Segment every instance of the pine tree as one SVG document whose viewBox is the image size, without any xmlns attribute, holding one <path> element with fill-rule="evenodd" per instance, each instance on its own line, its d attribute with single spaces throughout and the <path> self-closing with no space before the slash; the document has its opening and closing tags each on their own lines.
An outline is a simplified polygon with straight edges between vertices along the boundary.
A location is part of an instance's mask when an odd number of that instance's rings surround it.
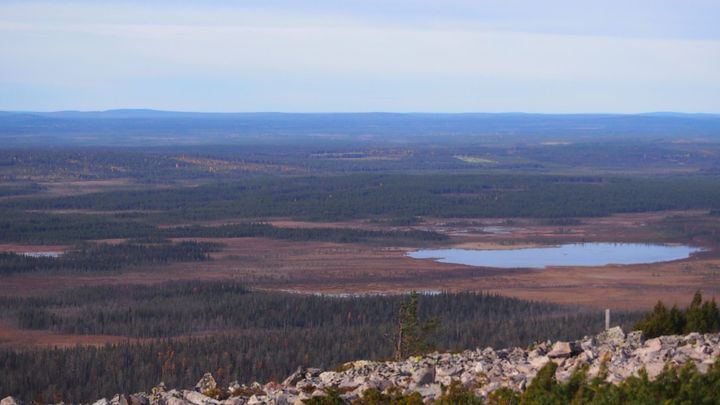
<svg viewBox="0 0 720 405">
<path fill-rule="evenodd" d="M 676 307 L 673 307 L 672 311 L 668 311 L 667 307 L 659 300 L 652 312 L 648 313 L 643 320 L 639 321 L 636 325 L 635 328 L 643 331 L 646 336 L 651 338 L 663 335 L 675 333 L 675 322 L 679 323 L 679 319 L 673 319 L 678 317 L 678 311 Z"/>
<path fill-rule="evenodd" d="M 556 394 L 557 382 L 555 375 L 558 366 L 554 362 L 549 361 L 540 369 L 535 377 L 524 393 L 521 395 L 520 402 L 521 405 L 561 404 L 563 400 Z"/>
<path fill-rule="evenodd" d="M 705 321 L 707 328 L 707 332 L 717 332 L 720 328 L 720 311 L 714 299 L 711 301 L 707 301 L 703 303 L 702 308 L 703 317 Z"/>
<path fill-rule="evenodd" d="M 685 333 L 698 332 L 703 333 L 707 332 L 708 328 L 702 309 L 702 295 L 698 290 L 694 295 L 691 303 L 685 313 L 686 323 L 683 332 Z"/>
<path fill-rule="evenodd" d="M 663 335 L 679 334 L 683 333 L 687 322 L 686 317 L 684 312 L 677 307 L 677 305 L 673 305 L 670 311 L 670 323 L 669 328 L 662 333 Z"/>
<path fill-rule="evenodd" d="M 430 350 L 431 346 L 427 339 L 430 334 L 439 326 L 439 320 L 435 318 L 421 324 L 418 314 L 418 295 L 414 290 L 410 295 L 407 301 L 403 302 L 400 307 L 398 319 L 398 329 L 395 347 L 395 358 L 399 360 L 411 355 L 421 354 Z"/>
</svg>

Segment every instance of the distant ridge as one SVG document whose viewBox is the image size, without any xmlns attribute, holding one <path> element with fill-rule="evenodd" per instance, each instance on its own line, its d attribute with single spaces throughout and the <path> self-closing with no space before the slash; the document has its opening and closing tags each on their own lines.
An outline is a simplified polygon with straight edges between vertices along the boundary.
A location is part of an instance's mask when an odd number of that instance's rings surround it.
<svg viewBox="0 0 720 405">
<path fill-rule="evenodd" d="M 114 109 L 103 111 L 62 111 L 52 112 L 8 111 L 0 112 L 0 142 L 4 147 L 70 145 L 95 146 L 133 146 L 235 144 L 293 142 L 374 142 L 378 144 L 401 144 L 411 142 L 475 142 L 493 140 L 537 141 L 563 139 L 567 141 L 611 139 L 619 140 L 642 139 L 702 139 L 706 141 L 720 141 L 720 114 L 690 114 L 670 112 L 654 112 L 638 114 L 542 114 L 516 112 L 498 113 L 404 113 L 390 112 L 324 113 L 242 112 L 238 113 L 165 111 L 149 109 Z"/>
<path fill-rule="evenodd" d="M 701 117 L 720 118 L 720 113 L 692 113 L 665 111 L 638 113 L 535 113 L 518 111 L 498 112 L 407 112 L 381 111 L 339 112 L 293 112 L 271 111 L 243 112 L 206 112 L 163 110 L 140 108 L 118 108 L 120 109 L 96 110 L 66 110 L 52 111 L 8 110 L 0 111 L 0 116 L 6 115 L 25 114 L 43 116 L 51 116 L 67 118 L 92 118 L 103 117 L 124 118 L 147 117 L 210 117 L 233 116 L 260 116 L 277 115 L 300 116 L 360 116 L 375 115 L 398 116 L 466 116 L 489 117 L 517 116 L 558 117 L 630 117 L 637 116 L 660 117 L 683 117 L 688 118 Z"/>
<path fill-rule="evenodd" d="M 648 116 L 665 117 L 679 117 L 700 118 L 720 118 L 720 113 L 690 113 L 668 112 L 650 112 L 648 113 L 637 114 L 640 115 Z"/>
</svg>

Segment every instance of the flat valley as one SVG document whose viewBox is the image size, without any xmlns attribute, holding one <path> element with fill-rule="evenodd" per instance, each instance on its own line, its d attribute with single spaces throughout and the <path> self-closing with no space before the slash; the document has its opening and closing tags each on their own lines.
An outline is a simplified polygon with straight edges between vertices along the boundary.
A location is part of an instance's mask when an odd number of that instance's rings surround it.
<svg viewBox="0 0 720 405">
<path fill-rule="evenodd" d="M 437 317 L 445 326 L 432 343 L 447 350 L 490 345 L 526 345 L 538 339 L 573 339 L 602 330 L 604 309 L 612 309 L 613 322 L 629 328 L 659 301 L 684 306 L 698 290 L 711 299 L 720 293 L 720 145 L 712 134 L 720 120 L 706 117 L 643 117 L 639 123 L 618 125 L 614 118 L 590 117 L 586 120 L 627 135 L 620 137 L 568 129 L 569 122 L 583 117 L 557 117 L 556 132 L 546 133 L 546 117 L 526 117 L 543 131 L 499 136 L 470 134 L 491 127 L 485 116 L 470 124 L 456 117 L 406 116 L 403 123 L 379 125 L 373 115 L 351 116 L 345 138 L 307 137 L 297 122 L 260 142 L 254 136 L 218 146 L 202 139 L 202 130 L 189 125 L 184 146 L 171 145 L 162 140 L 146 146 L 135 145 L 132 137 L 97 139 L 100 145 L 78 146 L 75 138 L 40 121 L 21 131 L 53 138 L 52 145 L 16 144 L 0 150 L 0 352 L 9 366 L 0 373 L 24 388 L 33 363 L 48 359 L 63 365 L 71 355 L 87 368 L 122 360 L 145 370 L 131 378 L 107 366 L 96 378 L 117 385 L 59 389 L 49 382 L 67 377 L 53 374 L 29 388 L 43 397 L 88 398 L 116 390 L 143 390 L 155 378 L 182 386 L 203 370 L 216 369 L 219 381 L 281 379 L 299 365 L 329 367 L 354 358 L 384 358 L 392 354 L 389 342 L 399 305 L 411 290 L 420 293 L 424 317 Z M 119 129 L 133 118 L 102 120 L 54 117 L 72 126 L 110 124 Z M 693 129 L 687 133 L 643 132 L 647 120 Z M 481 254 L 482 262 L 437 258 L 439 252 Z M 402 132 L 408 120 L 429 123 L 415 135 Z M 371 128 L 383 128 L 383 137 L 369 139 L 359 134 Z M 0 116 L 6 135 L 14 132 L 11 118 Z M 511 129 L 514 117 L 493 117 Z M 214 120 L 186 118 L 200 127 Z M 445 131 L 457 130 L 456 136 L 438 133 L 442 119 Z M 218 121 L 226 125 L 245 116 Z M 181 125 L 170 118 L 163 126 Z M 7 139 L 31 141 L 32 136 Z"/>
</svg>

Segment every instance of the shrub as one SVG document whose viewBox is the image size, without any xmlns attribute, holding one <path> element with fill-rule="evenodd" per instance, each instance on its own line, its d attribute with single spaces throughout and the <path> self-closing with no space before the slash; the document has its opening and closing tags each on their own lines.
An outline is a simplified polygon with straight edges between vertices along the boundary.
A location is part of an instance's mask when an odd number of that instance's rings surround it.
<svg viewBox="0 0 720 405">
<path fill-rule="evenodd" d="M 655 306 L 652 312 L 646 314 L 644 318 L 635 325 L 635 328 L 642 331 L 646 337 L 651 338 L 666 335 L 689 333 L 693 332 L 706 333 L 716 332 L 720 331 L 720 312 L 715 300 L 703 302 L 701 293 L 698 291 L 694 295 L 690 305 L 686 310 L 681 310 L 674 306 L 669 312 L 666 306 L 660 300 Z"/>
<path fill-rule="evenodd" d="M 345 405 L 344 400 L 340 396 L 340 392 L 332 388 L 325 390 L 326 396 L 316 396 L 304 401 L 305 405 Z"/>
<path fill-rule="evenodd" d="M 576 371 L 566 383 L 558 383 L 555 377 L 556 365 L 551 362 L 541 369 L 535 379 L 524 393 L 520 395 L 520 404 L 534 405 L 569 404 L 657 404 L 662 403 L 671 404 L 720 404 L 720 359 L 719 357 L 705 374 L 700 373 L 694 363 L 690 362 L 679 369 L 669 365 L 652 382 L 644 369 L 639 370 L 637 376 L 632 376 L 617 385 L 606 382 L 604 371 L 589 382 L 586 377 L 587 369 L 583 368 Z"/>
<path fill-rule="evenodd" d="M 396 390 L 392 390 L 386 394 L 382 393 L 377 389 L 369 389 L 362 393 L 362 397 L 353 401 L 353 405 L 423 405 L 423 400 L 420 394 L 416 392 L 408 395 L 403 395 Z"/>
<path fill-rule="evenodd" d="M 468 389 L 459 381 L 453 380 L 447 388 L 443 388 L 443 393 L 439 399 L 434 403 L 438 405 L 480 405 L 484 403 L 481 398 L 476 396 L 473 392 Z"/>
<path fill-rule="evenodd" d="M 487 399 L 488 405 L 515 405 L 519 404 L 520 400 L 520 393 L 511 389 L 506 387 L 502 387 L 490 393 Z"/>
</svg>

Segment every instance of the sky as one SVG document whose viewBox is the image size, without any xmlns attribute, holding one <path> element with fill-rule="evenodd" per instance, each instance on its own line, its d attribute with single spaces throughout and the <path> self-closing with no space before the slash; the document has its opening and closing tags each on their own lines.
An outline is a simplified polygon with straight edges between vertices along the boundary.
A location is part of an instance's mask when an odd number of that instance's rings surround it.
<svg viewBox="0 0 720 405">
<path fill-rule="evenodd" d="M 128 1 L 112 0 L 72 1 L 0 0 L 0 110 L 100 110 L 120 108 L 146 108 L 183 111 L 247 112 L 260 111 L 309 112 L 393 111 L 398 112 L 455 112 L 628 113 L 663 111 L 719 113 L 720 101 L 720 0 L 368 0 Z"/>
</svg>

